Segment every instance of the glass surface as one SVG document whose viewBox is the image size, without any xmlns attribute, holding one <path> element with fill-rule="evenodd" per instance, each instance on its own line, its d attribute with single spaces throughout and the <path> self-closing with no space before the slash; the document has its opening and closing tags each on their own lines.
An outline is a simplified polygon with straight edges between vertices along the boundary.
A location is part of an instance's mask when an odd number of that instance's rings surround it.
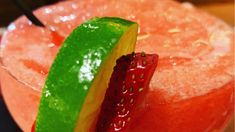
<svg viewBox="0 0 235 132">
<path fill-rule="evenodd" d="M 190 111 L 192 119 L 197 117 L 197 108 L 202 114 L 204 109 L 205 111 L 205 117 L 207 117 L 206 114 L 210 114 L 213 113 L 214 115 L 225 114 L 218 118 L 218 124 L 215 124 L 212 119 L 214 117 L 208 117 L 205 122 L 209 124 L 207 128 L 211 130 L 211 127 L 213 127 L 217 130 L 223 130 L 228 123 L 232 116 L 231 102 L 231 98 L 228 98 L 233 96 L 233 86 L 234 80 L 230 80 L 227 84 L 220 87 L 217 91 L 212 93 L 208 96 L 204 95 L 183 100 L 177 102 L 166 104 L 162 104 L 160 105 L 156 103 L 156 105 L 158 108 L 158 115 L 164 115 L 164 109 L 171 111 L 169 119 L 175 120 L 171 122 L 176 122 L 176 124 L 182 122 L 189 122 L 191 121 L 180 120 L 180 118 L 185 116 L 185 112 Z M 2 90 L 3 95 L 9 110 L 14 118 L 21 128 L 25 131 L 30 131 L 33 123 L 35 121 L 37 113 L 40 97 L 40 90 L 36 90 L 39 88 L 32 87 L 30 83 L 23 82 L 21 79 L 16 79 L 18 78 L 14 76 L 6 69 L 10 69 L 1 64 L 0 71 L 0 78 Z M 224 112 L 221 112 L 222 109 L 219 109 L 219 111 L 216 111 L 216 106 L 211 106 L 210 108 L 205 105 L 210 103 L 213 105 L 219 104 L 217 107 L 221 108 L 224 105 Z M 195 108 L 194 114 L 190 109 Z M 186 124 L 188 125 L 193 127 L 194 124 Z M 147 37 L 152 36 L 147 34 Z M 146 116 L 152 117 L 147 114 Z M 195 103 L 199 103 L 196 106 Z M 143 39 L 146 35 L 142 37 Z M 173 126 L 175 124 L 170 124 Z M 213 108 L 215 109 L 213 112 Z M 185 123 L 180 123 L 183 124 Z M 163 126 L 166 127 L 168 126 Z"/>
<path fill-rule="evenodd" d="M 33 123 L 35 121 L 38 109 L 39 102 L 40 96 L 40 92 L 35 90 L 31 87 L 19 81 L 7 71 L 4 67 L 0 67 L 0 77 L 1 81 L 2 93 L 5 102 L 11 114 L 17 123 L 22 129 L 23 131 L 28 132 L 30 131 Z"/>
</svg>

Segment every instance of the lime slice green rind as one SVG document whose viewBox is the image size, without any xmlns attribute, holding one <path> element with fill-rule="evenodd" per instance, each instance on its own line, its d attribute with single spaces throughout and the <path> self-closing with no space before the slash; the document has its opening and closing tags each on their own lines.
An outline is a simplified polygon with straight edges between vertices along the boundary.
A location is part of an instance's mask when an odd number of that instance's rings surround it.
<svg viewBox="0 0 235 132">
<path fill-rule="evenodd" d="M 65 41 L 59 51 L 50 70 L 43 89 L 38 115 L 36 122 L 36 132 L 70 132 L 74 131 L 82 107 L 96 74 L 99 72 L 99 69 L 102 64 L 107 58 L 125 32 L 129 30 L 130 26 L 136 24 L 136 23 L 125 20 L 118 18 L 110 18 L 107 17 L 103 18 L 94 18 L 84 23 L 75 29 L 69 36 Z"/>
</svg>

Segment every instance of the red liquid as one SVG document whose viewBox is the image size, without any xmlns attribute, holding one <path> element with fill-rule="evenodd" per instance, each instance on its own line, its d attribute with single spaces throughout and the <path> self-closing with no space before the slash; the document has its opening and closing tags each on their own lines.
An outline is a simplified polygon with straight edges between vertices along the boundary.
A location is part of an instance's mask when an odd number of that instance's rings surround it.
<svg viewBox="0 0 235 132">
<path fill-rule="evenodd" d="M 222 130 L 228 122 L 233 112 L 233 103 L 234 67 L 233 63 L 234 49 L 234 36 L 232 28 L 219 20 L 186 4 L 182 5 L 168 0 L 163 1 L 153 0 L 147 0 L 143 1 L 139 0 L 98 0 L 94 1 L 90 0 L 84 1 L 69 1 L 42 8 L 35 12 L 38 17 L 47 26 L 54 29 L 60 36 L 65 37 L 77 26 L 89 18 L 96 16 L 117 16 L 136 21 L 140 24 L 140 28 L 136 50 L 137 52 L 156 53 L 159 55 L 159 65 L 156 70 L 150 83 L 150 90 L 145 98 L 145 102 L 136 114 L 136 119 L 133 119 L 129 130 L 136 131 L 153 131 L 164 132 L 168 131 L 175 132 L 196 132 L 203 131 L 208 132 Z M 23 16 L 10 26 L 7 34 L 3 39 L 3 44 L 5 47 L 0 51 L 3 57 L 2 62 L 15 78 L 13 78 L 5 69 L 0 69 L 2 92 L 9 109 L 17 122 L 23 130 L 30 131 L 33 123 L 36 117 L 40 96 L 40 92 L 49 68 L 58 50 L 59 46 L 50 30 L 33 26 Z"/>
</svg>

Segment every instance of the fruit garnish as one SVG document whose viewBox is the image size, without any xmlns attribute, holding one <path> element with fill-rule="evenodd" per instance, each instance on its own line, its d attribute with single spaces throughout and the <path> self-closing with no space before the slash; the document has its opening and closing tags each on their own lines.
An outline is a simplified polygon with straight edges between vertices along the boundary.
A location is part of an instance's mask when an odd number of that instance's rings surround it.
<svg viewBox="0 0 235 132">
<path fill-rule="evenodd" d="M 118 131 L 120 132 L 124 132 L 128 125 L 134 117 L 134 112 L 140 107 L 143 100 L 145 94 L 148 90 L 149 83 L 157 65 L 158 56 L 153 54 L 146 54 L 144 52 L 135 54 L 135 53 L 124 56 L 117 60 L 117 63 L 112 74 L 109 84 L 109 86 L 106 92 L 105 98 L 103 102 L 96 126 L 96 132 L 114 132 Z"/>
<path fill-rule="evenodd" d="M 105 17 L 103 18 L 94 18 L 82 24 L 74 30 L 64 42 L 57 55 L 51 67 L 43 89 L 39 110 L 36 122 L 36 132 L 55 131 L 70 132 L 74 131 L 87 132 L 90 127 L 98 115 L 98 111 L 102 103 L 113 69 L 115 62 L 121 55 L 130 53 L 134 51 L 137 35 L 137 24 L 133 22 L 118 18 L 113 18 Z"/>
</svg>

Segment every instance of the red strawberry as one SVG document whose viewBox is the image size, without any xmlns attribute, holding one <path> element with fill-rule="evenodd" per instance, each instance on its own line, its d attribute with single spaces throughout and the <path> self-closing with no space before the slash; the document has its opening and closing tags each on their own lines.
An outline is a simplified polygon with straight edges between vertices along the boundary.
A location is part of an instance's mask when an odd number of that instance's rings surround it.
<svg viewBox="0 0 235 132">
<path fill-rule="evenodd" d="M 146 54 L 143 52 L 142 53 L 132 54 L 125 56 L 123 56 L 119 59 L 118 59 L 110 80 L 108 89 L 107 89 L 105 97 L 101 107 L 101 109 L 96 126 L 96 132 L 124 132 L 130 122 L 134 116 L 133 114 L 136 108 L 140 106 L 144 96 L 148 88 L 150 80 L 155 70 L 157 63 L 158 55 Z"/>
</svg>

